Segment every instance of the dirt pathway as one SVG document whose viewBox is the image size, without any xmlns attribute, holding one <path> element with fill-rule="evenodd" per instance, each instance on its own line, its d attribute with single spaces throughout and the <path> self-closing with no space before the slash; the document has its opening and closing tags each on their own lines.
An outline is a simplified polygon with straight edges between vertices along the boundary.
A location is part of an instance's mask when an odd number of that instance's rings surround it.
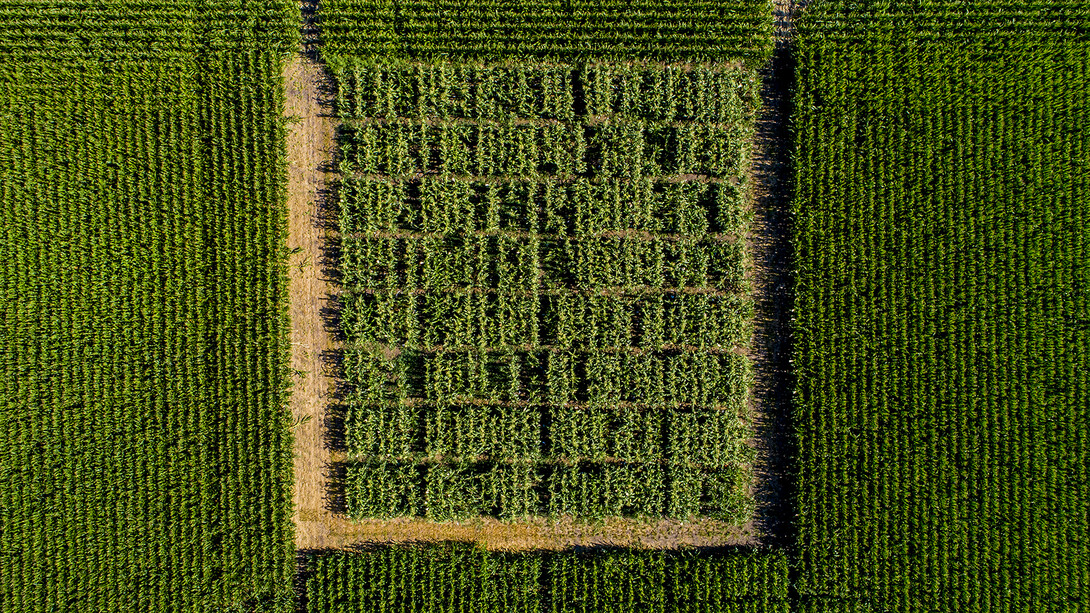
<svg viewBox="0 0 1090 613">
<path fill-rule="evenodd" d="M 336 293 L 336 287 L 327 276 L 325 252 L 335 230 L 322 200 L 328 192 L 326 182 L 333 176 L 327 172 L 335 140 L 335 122 L 321 106 L 321 92 L 325 77 L 322 69 L 311 57 L 301 54 L 291 59 L 285 69 L 285 115 L 298 120 L 291 124 L 287 138 L 289 169 L 288 192 L 289 229 L 287 243 L 291 251 L 289 277 L 293 386 L 291 406 L 295 424 L 295 475 L 294 496 L 297 550 L 327 546 L 330 515 L 326 503 L 326 472 L 333 458 L 325 443 L 326 411 L 335 400 L 336 381 L 327 365 L 339 349 L 326 320 Z"/>
</svg>

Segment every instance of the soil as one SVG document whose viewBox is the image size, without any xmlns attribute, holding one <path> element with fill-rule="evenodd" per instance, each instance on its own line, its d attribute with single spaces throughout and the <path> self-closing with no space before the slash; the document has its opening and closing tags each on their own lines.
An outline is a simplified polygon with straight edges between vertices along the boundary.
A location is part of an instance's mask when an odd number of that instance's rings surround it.
<svg viewBox="0 0 1090 613">
<path fill-rule="evenodd" d="M 287 243 L 290 250 L 289 279 L 293 385 L 291 404 L 294 419 L 295 455 L 295 475 L 294 496 L 297 549 L 309 549 L 330 546 L 328 524 L 331 517 L 326 504 L 326 472 L 333 459 L 325 443 L 325 426 L 328 409 L 336 400 L 339 383 L 330 364 L 339 353 L 338 341 L 330 325 L 330 314 L 336 311 L 337 287 L 328 272 L 328 246 L 336 240 L 323 203 L 329 193 L 328 184 L 332 177 L 328 163 L 334 152 L 336 121 L 325 114 L 321 97 L 325 78 L 323 68 L 311 57 L 301 54 L 290 59 L 285 69 L 285 114 L 295 122 L 290 125 L 287 141 L 289 167 L 288 198 L 289 225 Z"/>
<path fill-rule="evenodd" d="M 597 523 L 577 522 L 567 518 L 556 520 L 540 518 L 516 522 L 505 522 L 485 517 L 475 518 L 462 522 L 433 522 L 421 519 L 405 518 L 353 521 L 338 515 L 324 524 L 328 531 L 323 537 L 327 547 L 346 547 L 360 545 L 399 544 L 449 540 L 475 542 L 492 551 L 559 550 L 574 548 L 600 548 L 623 547 L 654 549 L 678 549 L 688 547 L 709 547 L 757 544 L 752 534 L 726 523 L 704 519 L 687 522 L 675 520 L 646 520 L 613 518 Z"/>
</svg>

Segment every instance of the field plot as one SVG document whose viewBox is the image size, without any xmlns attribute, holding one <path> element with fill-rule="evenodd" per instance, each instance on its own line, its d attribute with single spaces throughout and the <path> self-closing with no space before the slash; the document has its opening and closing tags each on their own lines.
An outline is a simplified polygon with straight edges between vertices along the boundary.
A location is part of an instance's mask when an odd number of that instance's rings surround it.
<svg viewBox="0 0 1090 613">
<path fill-rule="evenodd" d="M 434 611 L 590 613 L 616 611 L 645 611 L 655 613 L 705 612 L 788 612 L 788 562 L 786 554 L 754 550 L 719 552 L 713 554 L 619 551 L 579 554 L 570 552 L 509 554 L 490 553 L 468 544 L 444 543 L 427 546 L 380 548 L 357 552 L 334 552 L 310 559 L 306 609 L 307 613 L 350 611 L 396 612 L 413 610 Z"/>
<path fill-rule="evenodd" d="M 800 611 L 1075 611 L 1090 608 L 1090 488 L 1088 470 L 1090 264 L 1090 21 L 1085 3 L 1049 2 L 1047 8 L 1002 1 L 965 12 L 963 3 L 930 3 L 931 12 L 919 12 L 916 3 L 889 3 L 871 13 L 828 1 L 799 25 L 797 109 L 798 394 Z M 993 28 L 992 13 L 1010 14 L 1010 23 Z"/>
<path fill-rule="evenodd" d="M 756 74 L 744 68 L 525 64 L 511 66 L 425 65 L 357 66 L 339 74 L 339 110 L 342 116 L 342 264 L 345 287 L 343 323 L 349 342 L 344 368 L 352 386 L 346 429 L 351 458 L 346 489 L 348 513 L 355 518 L 416 515 L 442 521 L 480 515 L 503 517 L 705 516 L 744 524 L 750 511 L 746 407 L 749 364 L 735 349 L 748 343 L 750 312 L 741 242 L 748 156 L 755 109 Z"/>
<path fill-rule="evenodd" d="M 0 341 L 0 605 L 4 611 L 290 611 L 294 562 L 290 517 L 291 441 L 285 408 L 283 203 L 284 199 L 281 60 L 295 30 L 278 27 L 295 13 L 291 4 L 218 2 L 213 10 L 202 2 L 5 2 L 0 9 Z"/>
</svg>

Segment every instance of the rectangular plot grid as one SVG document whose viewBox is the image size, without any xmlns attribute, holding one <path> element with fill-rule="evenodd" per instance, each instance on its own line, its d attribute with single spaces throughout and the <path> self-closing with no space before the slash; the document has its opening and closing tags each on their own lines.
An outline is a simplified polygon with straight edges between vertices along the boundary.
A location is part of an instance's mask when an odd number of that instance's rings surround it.
<svg viewBox="0 0 1090 613">
<path fill-rule="evenodd" d="M 339 109 L 345 121 L 341 137 L 341 217 L 346 377 L 353 387 L 345 428 L 351 460 L 345 487 L 351 517 L 423 516 L 440 521 L 475 516 L 706 516 L 743 522 L 749 513 L 748 364 L 737 349 L 748 343 L 751 314 L 743 265 L 745 178 L 755 101 L 755 75 L 742 69 L 533 65 L 501 68 L 407 65 L 350 70 L 339 75 Z"/>
</svg>

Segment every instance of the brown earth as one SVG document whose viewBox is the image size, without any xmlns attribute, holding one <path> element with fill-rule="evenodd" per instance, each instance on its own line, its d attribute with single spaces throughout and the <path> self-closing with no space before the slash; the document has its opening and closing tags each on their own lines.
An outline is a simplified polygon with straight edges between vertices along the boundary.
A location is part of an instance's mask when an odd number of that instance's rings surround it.
<svg viewBox="0 0 1090 613">
<path fill-rule="evenodd" d="M 295 476 L 294 497 L 297 549 L 308 549 L 335 546 L 329 539 L 331 514 L 327 509 L 325 474 L 333 459 L 325 444 L 326 411 L 334 401 L 337 381 L 328 363 L 338 350 L 338 345 L 327 324 L 327 318 L 335 304 L 337 287 L 325 273 L 325 255 L 327 244 L 336 238 L 319 205 L 322 194 L 328 193 L 326 167 L 334 152 L 336 121 L 324 113 L 321 98 L 324 71 L 312 58 L 299 54 L 290 59 L 285 68 L 285 113 L 292 121 L 287 138 L 289 170 L 288 191 L 289 225 L 287 243 L 291 253 L 289 264 L 291 337 L 291 367 L 294 373 L 291 406 L 294 419 L 295 453 Z"/>
<path fill-rule="evenodd" d="M 710 520 L 683 522 L 675 520 L 642 521 L 631 519 L 612 518 L 598 523 L 575 522 L 570 519 L 553 520 L 542 518 L 518 522 L 504 522 L 491 518 L 475 518 L 462 522 L 437 523 L 421 519 L 401 518 L 386 520 L 353 521 L 337 516 L 326 522 L 325 547 L 345 547 L 350 545 L 412 543 L 446 540 L 477 542 L 489 550 L 517 551 L 538 549 L 555 550 L 577 547 L 625 547 L 659 549 L 675 549 L 691 546 L 749 545 L 754 543 L 753 537 L 730 525 Z"/>
</svg>

